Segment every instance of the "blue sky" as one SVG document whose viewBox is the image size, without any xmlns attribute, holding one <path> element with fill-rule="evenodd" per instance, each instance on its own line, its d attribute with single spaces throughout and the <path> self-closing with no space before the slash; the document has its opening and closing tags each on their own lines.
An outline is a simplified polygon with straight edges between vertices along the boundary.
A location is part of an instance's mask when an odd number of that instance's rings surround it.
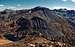
<svg viewBox="0 0 75 47">
<path fill-rule="evenodd" d="M 46 7 L 51 9 L 55 9 L 56 7 L 56 9 L 63 8 L 71 9 L 75 9 L 75 0 L 0 0 L 0 10 L 9 9 L 21 9 L 32 8 L 38 6 Z"/>
</svg>

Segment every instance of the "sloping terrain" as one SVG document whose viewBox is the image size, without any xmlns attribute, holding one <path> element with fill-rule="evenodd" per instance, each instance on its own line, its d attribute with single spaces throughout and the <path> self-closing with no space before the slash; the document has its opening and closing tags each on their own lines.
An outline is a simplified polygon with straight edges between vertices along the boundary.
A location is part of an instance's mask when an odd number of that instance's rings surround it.
<svg viewBox="0 0 75 47">
<path fill-rule="evenodd" d="M 0 40 L 0 45 L 3 45 L 11 43 L 12 41 L 1 39 Z"/>
<path fill-rule="evenodd" d="M 32 36 L 33 39 L 33 37 L 37 37 L 41 35 L 43 36 L 41 37 L 43 37 L 41 41 L 42 43 L 43 38 L 47 39 L 47 41 L 59 42 L 64 43 L 71 45 L 75 45 L 75 30 L 73 26 L 63 17 L 52 11 L 47 8 L 41 7 L 36 7 L 36 8 L 24 10 L 15 10 L 17 11 L 13 10 L 15 11 L 9 10 L 5 10 L 1 12 L 0 13 L 0 35 L 4 34 L 3 35 L 3 37 L 11 41 L 18 43 L 19 41 L 19 43 L 23 43 L 27 41 L 31 41 L 26 39 L 28 38 L 32 39 L 30 37 Z M 35 38 L 34 41 L 35 43 L 37 41 L 38 43 L 38 39 L 40 42 L 39 38 L 40 39 L 39 37 L 35 42 Z"/>
</svg>

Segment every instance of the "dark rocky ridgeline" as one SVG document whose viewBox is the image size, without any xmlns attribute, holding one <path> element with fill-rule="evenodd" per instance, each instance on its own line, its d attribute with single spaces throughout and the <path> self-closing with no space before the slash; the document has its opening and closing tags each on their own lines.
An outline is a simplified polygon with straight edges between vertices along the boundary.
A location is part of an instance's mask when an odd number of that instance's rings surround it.
<svg viewBox="0 0 75 47">
<path fill-rule="evenodd" d="M 35 36 L 37 33 L 39 36 L 39 33 L 43 34 L 43 36 L 47 39 L 48 39 L 52 41 L 58 41 L 68 43 L 72 45 L 72 44 L 75 45 L 75 31 L 73 27 L 74 26 L 71 26 L 65 18 L 59 15 L 51 10 L 47 9 L 49 8 L 41 7 L 35 7 L 37 8 L 30 9 L 27 11 L 26 9 L 26 13 L 24 10 L 22 14 L 20 10 L 16 10 L 15 15 L 13 12 L 10 14 L 9 14 L 8 18 L 11 14 L 14 16 L 14 19 L 10 21 L 14 21 L 15 23 L 16 28 L 14 27 L 12 27 L 13 31 L 12 33 L 9 29 L 10 34 L 8 35 L 7 36 L 8 33 L 3 36 L 10 40 L 13 38 L 15 38 L 16 41 L 18 41 L 26 37 L 26 35 L 30 35 Z M 11 38 L 7 38 L 10 36 L 11 36 Z M 7 29 L 6 32 L 8 32 Z M 11 19 L 10 17 L 9 20 Z M 1 15 L 3 15 L 2 13 Z"/>
</svg>

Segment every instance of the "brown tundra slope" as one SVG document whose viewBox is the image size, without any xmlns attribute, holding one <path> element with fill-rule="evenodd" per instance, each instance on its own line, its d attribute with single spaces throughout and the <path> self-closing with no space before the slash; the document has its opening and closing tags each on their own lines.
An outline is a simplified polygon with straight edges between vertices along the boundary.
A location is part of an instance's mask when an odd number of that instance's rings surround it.
<svg viewBox="0 0 75 47">
<path fill-rule="evenodd" d="M 54 47 L 54 46 L 51 45 L 50 44 L 53 42 L 54 45 L 56 45 L 55 47 L 58 47 L 58 45 L 56 43 L 60 44 L 59 43 L 65 44 L 67 45 L 63 47 L 72 47 L 69 45 L 73 45 L 74 47 L 75 43 L 75 30 L 73 26 L 63 17 L 52 11 L 47 8 L 43 7 L 35 7 L 35 8 L 23 10 L 11 10 L 7 9 L 3 11 L 0 12 L 0 38 L 6 40 L 12 41 L 12 44 L 11 43 L 7 45 L 10 45 L 9 47 L 11 47 L 11 44 L 12 45 L 13 45 L 12 47 L 14 47 L 14 46 L 17 47 L 31 47 L 27 45 L 30 45 L 35 46 L 32 44 L 36 44 L 36 42 L 38 46 L 39 45 L 39 47 L 41 46 L 39 44 L 37 43 L 42 43 L 40 44 L 48 42 L 47 43 L 46 45 L 49 45 L 51 46 Z M 43 42 L 43 40 L 46 40 L 46 42 L 45 41 Z M 49 46 L 45 46 L 45 47 L 49 47 Z M 20 44 L 21 46 L 18 45 Z M 51 42 L 49 42 L 50 40 Z M 16 45 L 18 46 L 15 46 Z M 67 46 L 68 45 L 70 46 Z"/>
</svg>

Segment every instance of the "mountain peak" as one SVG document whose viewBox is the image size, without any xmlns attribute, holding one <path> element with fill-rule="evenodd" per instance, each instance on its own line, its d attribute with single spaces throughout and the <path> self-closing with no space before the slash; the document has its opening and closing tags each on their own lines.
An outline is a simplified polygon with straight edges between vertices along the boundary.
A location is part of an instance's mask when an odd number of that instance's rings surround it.
<svg viewBox="0 0 75 47">
<path fill-rule="evenodd" d="M 7 12 L 4 16 L 4 14 L 0 14 L 0 18 L 1 22 L 0 20 L 1 24 L 0 22 L 1 26 L 0 24 L 1 34 L 3 34 L 3 37 L 14 42 L 19 41 L 25 39 L 27 40 L 27 38 L 40 36 L 41 33 L 43 35 L 40 37 L 43 37 L 48 40 L 53 41 L 57 41 L 67 43 L 73 45 L 75 44 L 74 40 L 75 42 L 74 36 L 75 38 L 75 32 L 73 31 L 75 31 L 74 27 L 70 24 L 68 23 L 67 18 L 66 20 L 63 16 L 63 19 L 61 15 L 59 15 L 53 11 L 48 9 L 49 8 L 41 7 L 35 7 L 35 8 L 24 10 L 16 10 L 14 13 L 16 14 L 10 13 L 8 11 L 8 15 Z"/>
</svg>

